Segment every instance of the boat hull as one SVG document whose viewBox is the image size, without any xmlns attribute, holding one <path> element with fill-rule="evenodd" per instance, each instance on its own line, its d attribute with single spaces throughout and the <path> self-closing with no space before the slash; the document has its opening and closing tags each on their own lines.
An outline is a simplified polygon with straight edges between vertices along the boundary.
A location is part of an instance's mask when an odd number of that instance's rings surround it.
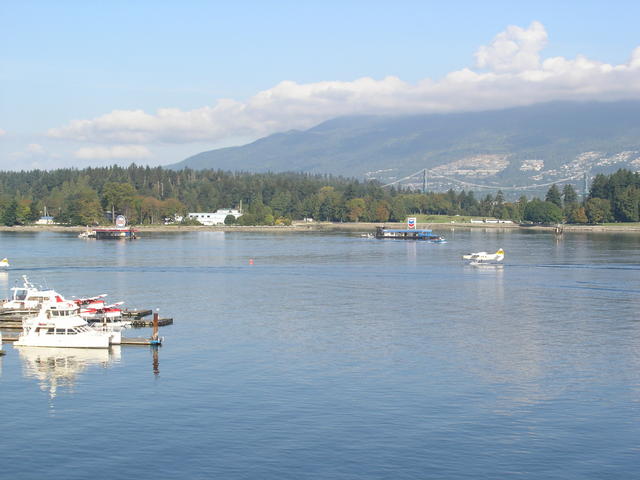
<svg viewBox="0 0 640 480">
<path fill-rule="evenodd" d="M 16 346 L 41 347 L 72 348 L 109 348 L 110 342 L 110 336 L 105 334 L 87 335 L 78 334 L 80 335 L 21 335 L 14 344 Z"/>
</svg>

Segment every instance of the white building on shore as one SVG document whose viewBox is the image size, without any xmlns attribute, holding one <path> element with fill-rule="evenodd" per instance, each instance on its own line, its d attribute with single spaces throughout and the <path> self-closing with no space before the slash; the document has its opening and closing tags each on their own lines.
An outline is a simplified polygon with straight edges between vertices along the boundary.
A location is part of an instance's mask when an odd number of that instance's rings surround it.
<svg viewBox="0 0 640 480">
<path fill-rule="evenodd" d="M 236 209 L 219 209 L 213 213 L 188 213 L 188 218 L 199 221 L 201 224 L 210 226 L 211 225 L 215 225 L 224 224 L 225 218 L 229 215 L 233 215 L 237 220 L 242 214 L 240 210 Z"/>
</svg>

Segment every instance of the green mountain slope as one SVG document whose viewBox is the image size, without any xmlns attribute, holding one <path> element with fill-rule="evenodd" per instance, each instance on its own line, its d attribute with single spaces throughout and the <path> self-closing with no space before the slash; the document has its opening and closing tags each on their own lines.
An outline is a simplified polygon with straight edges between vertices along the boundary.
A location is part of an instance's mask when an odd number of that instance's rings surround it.
<svg viewBox="0 0 640 480">
<path fill-rule="evenodd" d="M 502 110 L 464 113 L 400 116 L 364 116 L 336 118 L 305 131 L 292 131 L 270 135 L 247 145 L 203 152 L 169 167 L 177 168 L 238 170 L 260 172 L 296 171 L 376 178 L 383 182 L 389 182 L 425 168 L 430 169 L 432 178 L 447 183 L 445 178 L 484 183 L 535 183 L 575 176 L 586 170 L 603 171 L 619 168 L 640 169 L 640 101 L 597 103 L 556 102 Z"/>
</svg>

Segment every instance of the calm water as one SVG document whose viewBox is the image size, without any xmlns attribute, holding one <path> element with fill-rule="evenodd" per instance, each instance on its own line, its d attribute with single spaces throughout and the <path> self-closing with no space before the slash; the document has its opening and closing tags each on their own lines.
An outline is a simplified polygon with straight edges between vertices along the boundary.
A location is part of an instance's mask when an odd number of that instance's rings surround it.
<svg viewBox="0 0 640 480">
<path fill-rule="evenodd" d="M 640 236 L 567 234 L 559 241 L 548 234 L 455 231 L 446 245 L 370 240 L 355 235 L 214 233 L 155 234 L 130 243 L 82 240 L 60 233 L 0 234 L 0 257 L 8 255 L 13 267 L 0 278 L 0 292 L 4 297 L 24 273 L 35 283 L 47 284 L 69 297 L 107 293 L 112 301 L 124 300 L 129 307 L 159 308 L 162 316 L 173 316 L 175 324 L 161 330 L 166 342 L 156 353 L 149 347 L 123 347 L 107 352 L 19 349 L 5 343 L 6 356 L 0 358 L 0 398 L 4 410 L 0 430 L 0 478 L 98 479 L 136 478 L 307 479 L 439 479 L 520 478 L 533 479 L 636 478 L 640 462 Z M 460 259 L 463 252 L 506 249 L 504 268 L 465 266 Z M 130 331 L 133 336 L 149 335 L 146 329 Z"/>
</svg>

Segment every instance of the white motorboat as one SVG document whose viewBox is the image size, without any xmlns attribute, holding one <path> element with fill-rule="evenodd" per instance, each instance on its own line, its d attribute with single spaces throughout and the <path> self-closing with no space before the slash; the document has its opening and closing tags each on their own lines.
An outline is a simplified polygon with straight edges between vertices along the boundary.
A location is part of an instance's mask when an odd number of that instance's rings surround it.
<svg viewBox="0 0 640 480">
<path fill-rule="evenodd" d="M 26 275 L 23 275 L 23 287 L 11 287 L 12 295 L 11 299 L 0 304 L 0 314 L 25 314 L 36 313 L 44 305 L 51 303 L 55 303 L 63 298 L 60 294 L 53 290 L 43 290 L 30 283 Z"/>
<path fill-rule="evenodd" d="M 463 259 L 470 261 L 471 264 L 493 264 L 502 262 L 504 260 L 505 252 L 501 247 L 498 251 L 492 254 L 485 252 L 480 252 L 463 255 Z"/>
<path fill-rule="evenodd" d="M 7 258 L 2 258 L 4 259 L 0 260 L 0 268 L 7 268 L 11 265 L 10 264 Z"/>
<path fill-rule="evenodd" d="M 78 315 L 78 307 L 73 303 L 61 299 L 52 304 L 42 305 L 38 315 L 23 320 L 23 330 L 14 345 L 19 346 L 48 347 L 77 348 L 108 348 L 114 332 L 95 329 L 90 327 L 86 321 Z"/>
</svg>

